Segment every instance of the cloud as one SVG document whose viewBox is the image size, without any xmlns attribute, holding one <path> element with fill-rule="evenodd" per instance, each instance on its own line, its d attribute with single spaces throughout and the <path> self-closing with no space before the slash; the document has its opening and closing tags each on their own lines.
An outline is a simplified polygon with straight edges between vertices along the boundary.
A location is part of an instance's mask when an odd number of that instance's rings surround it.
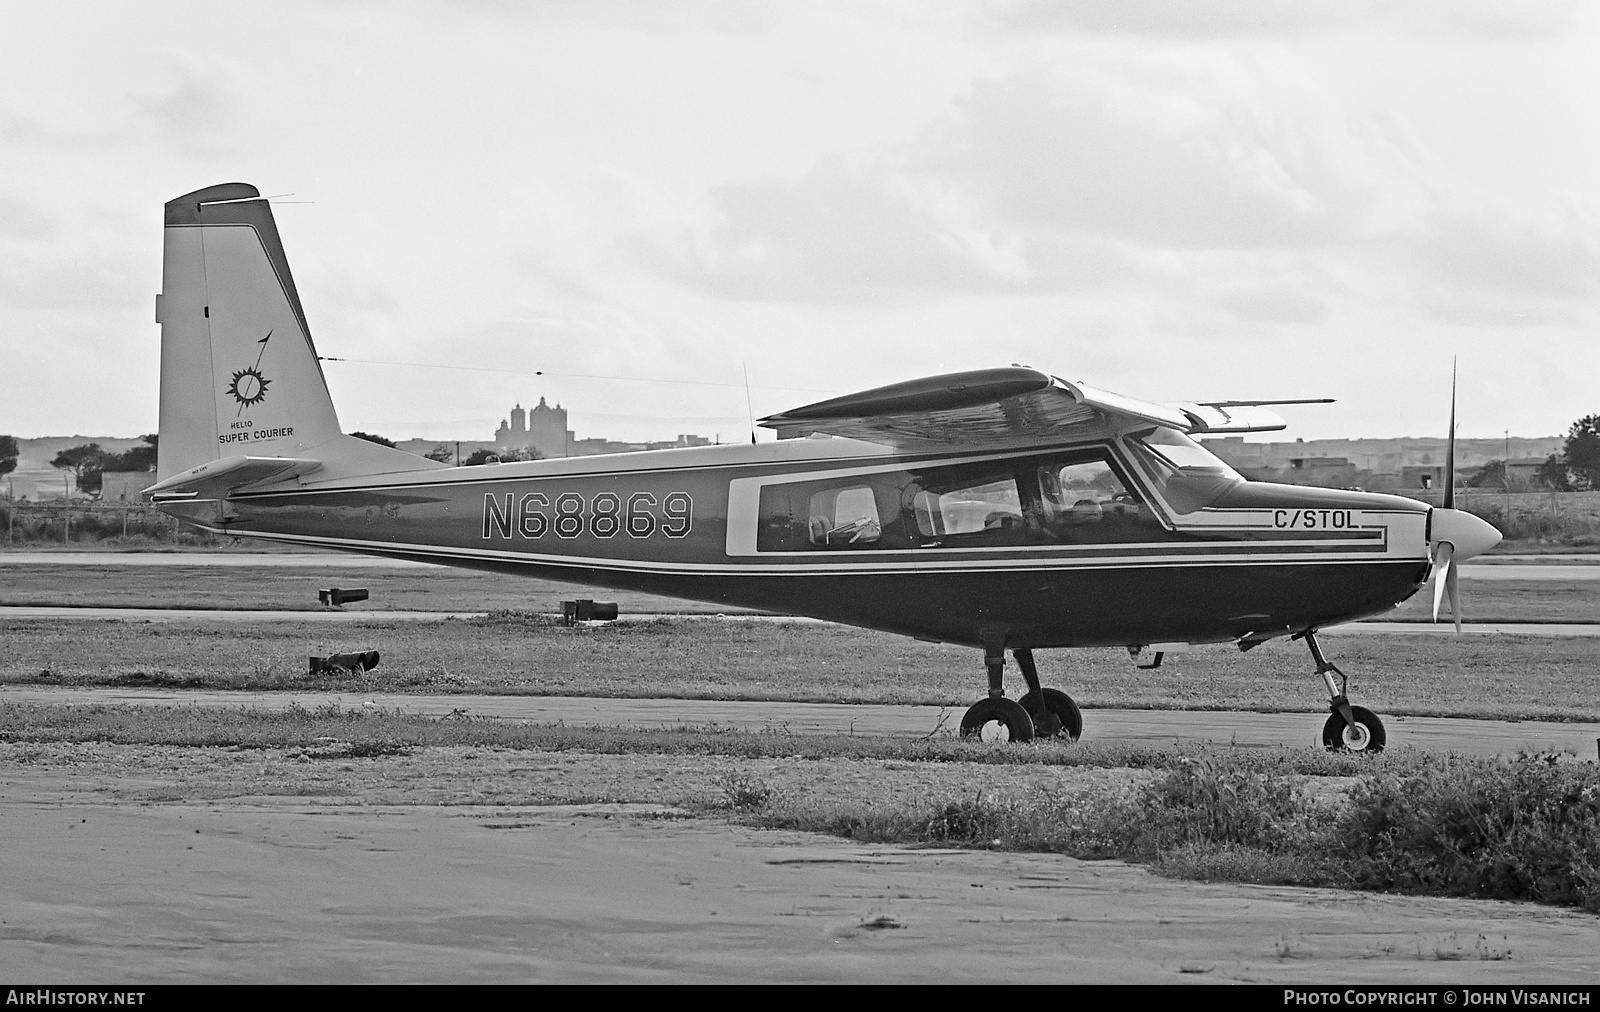
<svg viewBox="0 0 1600 1012">
<path fill-rule="evenodd" d="M 0 197 L 0 237 L 28 240 L 37 240 L 53 238 L 60 232 L 60 223 L 57 217 L 42 209 L 35 203 L 27 203 L 7 197 Z"/>
<path fill-rule="evenodd" d="M 130 264 L 111 249 L 72 252 L 52 250 L 43 255 L 28 257 L 8 255 L 0 259 L 0 295 L 12 308 L 75 310 L 98 308 L 127 308 L 139 305 L 148 297 L 153 311 L 148 277 L 142 273 L 143 264 Z"/>
<path fill-rule="evenodd" d="M 968 188 L 1009 221 L 1071 233 L 1109 236 L 1152 245 L 1196 248 L 1273 246 L 1323 242 L 1340 236 L 1348 226 L 1348 208 L 1359 202 L 1358 181 L 1340 174 L 1346 164 L 1360 159 L 1354 141 L 1325 110 L 1312 107 L 1293 117 L 1230 93 L 1229 82 L 1208 74 L 1147 75 L 1052 67 L 1022 70 L 978 83 L 956 113 L 926 140 L 930 162 Z"/>
<path fill-rule="evenodd" d="M 864 158 L 824 157 L 799 177 L 725 185 L 711 192 L 706 220 L 640 239 L 637 249 L 641 261 L 664 276 L 734 298 L 854 301 L 879 298 L 892 291 L 1014 289 L 1028 280 L 1020 250 L 1006 237 L 978 226 L 962 195 L 935 176 L 910 172 L 895 164 L 891 153 L 874 153 Z"/>
<path fill-rule="evenodd" d="M 1238 318 L 1254 322 L 1283 324 L 1314 323 L 1326 317 L 1329 307 L 1324 299 L 1300 285 L 1290 283 L 1233 286 L 1216 297 L 1216 307 Z"/>
<path fill-rule="evenodd" d="M 1578 212 L 1536 213 L 1524 197 L 1488 193 L 1445 167 L 1396 113 L 1351 111 L 1282 59 L 1108 54 L 1102 49 L 1078 59 L 1058 54 L 980 78 L 943 115 L 907 140 L 828 155 L 795 175 L 741 181 L 710 191 L 698 217 L 630 239 L 638 264 L 680 285 L 731 299 L 846 305 L 898 303 L 948 295 L 1040 296 L 1079 293 L 1138 293 L 1142 301 L 1129 323 L 1201 337 L 1235 329 L 1229 320 L 1261 325 L 1246 334 L 1364 316 L 1380 307 L 1453 323 L 1476 321 L 1495 327 L 1567 325 L 1589 315 L 1600 280 L 1600 229 Z"/>
<path fill-rule="evenodd" d="M 222 59 L 212 55 L 198 56 L 184 51 L 172 54 L 172 70 L 176 80 L 157 94 L 132 98 L 136 115 L 150 127 L 193 152 L 210 153 L 246 118 L 242 114 L 244 91 L 234 69 Z"/>
<path fill-rule="evenodd" d="M 1573 216 L 1542 222 L 1515 217 L 1513 211 L 1494 217 L 1451 208 L 1430 219 L 1426 233 L 1414 242 L 1419 259 L 1431 268 L 1445 284 L 1466 289 L 1561 299 L 1588 299 L 1600 291 L 1600 229 Z"/>
<path fill-rule="evenodd" d="M 1236 38 L 1301 38 L 1338 32 L 1371 32 L 1376 28 L 1415 38 L 1474 39 L 1536 41 L 1560 35 L 1588 13 L 1581 0 L 1532 0 L 1511 4 L 1496 0 L 1426 0 L 1398 4 L 1381 0 L 1148 0 L 1133 4 L 1119 0 L 1002 0 L 973 13 L 979 22 L 1004 31 L 1030 34 L 1067 31 L 1110 35 L 1209 40 Z"/>
<path fill-rule="evenodd" d="M 1143 62 L 1107 67 L 1057 60 L 982 78 L 952 109 L 909 141 L 824 156 L 801 174 L 722 185 L 709 194 L 700 218 L 641 238 L 636 249 L 644 266 L 680 283 L 732 297 L 813 301 L 869 301 L 931 291 L 1041 293 L 1171 282 L 1185 252 L 1295 250 L 1350 243 L 1387 229 L 1423 200 L 1410 138 L 1393 123 L 1349 117 L 1314 88 L 1278 89 L 1268 101 L 1248 73 L 1225 60 L 1188 65 Z M 1278 310 L 1304 319 L 1309 302 L 1292 311 L 1281 298 Z"/>
</svg>

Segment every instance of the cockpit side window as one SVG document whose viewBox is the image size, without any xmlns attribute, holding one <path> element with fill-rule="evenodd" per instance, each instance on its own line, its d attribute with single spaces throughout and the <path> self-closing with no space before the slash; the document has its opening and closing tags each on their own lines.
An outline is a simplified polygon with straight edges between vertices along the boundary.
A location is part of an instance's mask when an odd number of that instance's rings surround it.
<svg viewBox="0 0 1600 1012">
<path fill-rule="evenodd" d="M 1167 504 L 1180 514 L 1192 513 L 1210 504 L 1232 486 L 1243 481 L 1243 477 L 1201 445 L 1174 429 L 1156 428 L 1131 435 L 1123 440 L 1137 458 Z"/>
<path fill-rule="evenodd" d="M 990 476 L 952 488 L 938 490 L 924 489 L 915 492 L 912 498 L 912 509 L 918 531 L 924 538 L 932 538 L 1012 531 L 1020 533 L 1023 527 L 1023 510 L 1017 480 L 1013 474 L 1000 477 Z"/>
<path fill-rule="evenodd" d="M 1046 543 L 1123 543 L 1165 539 L 1165 531 L 1159 520 L 1137 493 L 1127 485 L 1105 455 L 1089 459 L 1055 460 L 1037 467 L 1036 474 L 1039 496 L 1036 515 L 1030 524 Z"/>
</svg>

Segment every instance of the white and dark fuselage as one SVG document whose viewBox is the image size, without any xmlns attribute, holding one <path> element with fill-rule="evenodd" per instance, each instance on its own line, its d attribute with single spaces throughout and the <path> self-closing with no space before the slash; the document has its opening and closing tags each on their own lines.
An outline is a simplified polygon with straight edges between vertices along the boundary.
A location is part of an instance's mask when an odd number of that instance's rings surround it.
<svg viewBox="0 0 1600 1012">
<path fill-rule="evenodd" d="M 235 492 L 225 500 L 165 504 L 169 511 L 233 534 L 668 595 L 815 617 L 941 641 L 1015 648 L 1228 641 L 1281 635 L 1385 611 L 1414 592 L 1428 577 L 1427 505 L 1398 497 L 1247 482 L 1223 473 L 1191 479 L 1208 501 L 1196 506 L 1182 472 L 1162 474 L 1137 434 L 1106 432 L 1099 438 L 1051 447 L 908 453 L 851 439 L 819 438 L 389 474 L 327 483 L 304 479 L 293 489 Z M 1062 481 L 1081 474 L 1097 483 L 1062 487 Z"/>
</svg>

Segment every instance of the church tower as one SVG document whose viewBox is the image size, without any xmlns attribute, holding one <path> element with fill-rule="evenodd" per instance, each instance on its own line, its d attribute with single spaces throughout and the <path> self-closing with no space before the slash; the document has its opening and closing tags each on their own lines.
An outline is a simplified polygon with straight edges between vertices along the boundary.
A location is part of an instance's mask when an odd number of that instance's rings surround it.
<svg viewBox="0 0 1600 1012">
<path fill-rule="evenodd" d="M 572 434 L 567 428 L 567 411 L 558 404 L 551 408 L 542 396 L 537 404 L 527 415 L 527 444 L 537 450 L 544 459 L 569 456 Z"/>
</svg>

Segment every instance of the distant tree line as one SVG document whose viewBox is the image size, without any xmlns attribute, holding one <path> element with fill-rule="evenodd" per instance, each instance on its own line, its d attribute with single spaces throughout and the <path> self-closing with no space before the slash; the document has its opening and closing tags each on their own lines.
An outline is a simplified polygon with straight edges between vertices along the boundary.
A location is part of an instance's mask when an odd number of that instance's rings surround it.
<svg viewBox="0 0 1600 1012">
<path fill-rule="evenodd" d="M 507 462 L 540 459 L 539 451 L 529 446 L 518 450 L 500 451 L 485 449 L 476 450 L 464 460 L 460 461 L 460 466 L 473 466 L 488 463 L 492 457 L 499 462 Z M 423 456 L 429 459 L 448 464 L 454 460 L 455 454 L 449 444 L 439 444 Z M 398 444 L 380 435 L 356 431 L 349 435 L 393 448 Z"/>
<path fill-rule="evenodd" d="M 1565 440 L 1562 453 L 1550 455 L 1537 473 L 1540 483 L 1556 491 L 1600 490 L 1600 414 L 1591 414 L 1572 423 Z"/>
<path fill-rule="evenodd" d="M 87 494 L 97 494 L 101 491 L 104 472 L 147 471 L 156 468 L 158 433 L 140 436 L 145 445 L 134 447 L 122 453 L 107 452 L 97 443 L 89 443 L 63 450 L 50 462 L 53 467 L 73 473 L 77 490 Z"/>
<path fill-rule="evenodd" d="M 493 462 L 511 462 L 541 459 L 541 454 L 536 448 L 526 447 L 515 450 L 501 451 L 486 449 L 479 449 L 462 461 L 460 466 L 475 466 Z"/>
<path fill-rule="evenodd" d="M 20 451 L 18 441 L 12 435 L 0 435 L 0 477 L 10 473 L 16 468 Z"/>
</svg>

